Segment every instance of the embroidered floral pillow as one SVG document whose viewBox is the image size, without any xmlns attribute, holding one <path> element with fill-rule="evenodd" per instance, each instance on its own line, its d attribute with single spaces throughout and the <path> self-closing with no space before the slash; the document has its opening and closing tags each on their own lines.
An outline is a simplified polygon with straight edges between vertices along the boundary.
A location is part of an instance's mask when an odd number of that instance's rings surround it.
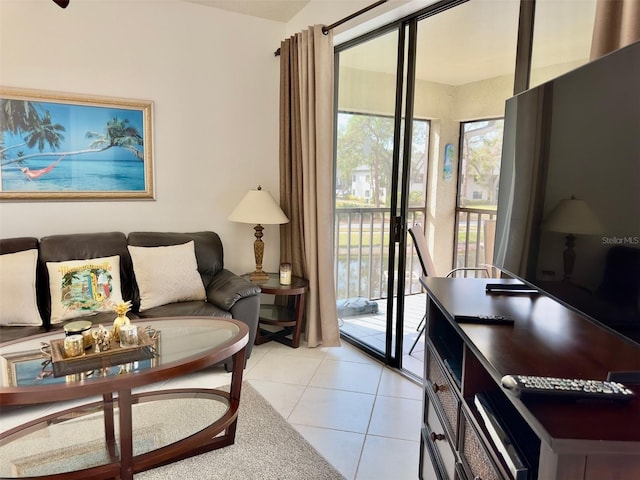
<svg viewBox="0 0 640 480">
<path fill-rule="evenodd" d="M 60 262 L 47 262 L 51 300 L 51 324 L 59 323 L 67 319 L 91 315 L 101 312 L 112 311 L 115 305 L 122 301 L 120 278 L 120 260 L 119 256 Z"/>
</svg>

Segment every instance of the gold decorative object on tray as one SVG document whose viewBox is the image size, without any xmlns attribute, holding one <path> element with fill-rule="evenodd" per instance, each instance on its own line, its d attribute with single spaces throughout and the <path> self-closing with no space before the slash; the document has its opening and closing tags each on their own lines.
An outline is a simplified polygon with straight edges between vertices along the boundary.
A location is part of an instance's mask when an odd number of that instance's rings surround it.
<svg viewBox="0 0 640 480">
<path fill-rule="evenodd" d="M 153 339 L 149 335 L 145 329 L 138 328 L 138 344 L 135 346 L 121 347 L 119 343 L 112 338 L 110 340 L 109 350 L 103 351 L 96 351 L 95 345 L 85 351 L 85 355 L 78 357 L 69 357 L 65 354 L 64 339 L 51 341 L 51 354 L 54 377 L 58 377 L 92 370 L 99 369 L 136 361 L 153 358 L 156 354 Z"/>
<path fill-rule="evenodd" d="M 92 322 L 88 320 L 80 320 L 78 321 L 74 321 L 69 323 L 64 326 L 65 335 L 69 336 L 79 334 L 83 336 L 84 348 L 87 349 L 91 346 L 93 342 L 92 331 Z"/>
<path fill-rule="evenodd" d="M 124 325 L 130 324 L 130 319 L 125 315 L 131 308 L 131 300 L 126 302 L 121 302 L 115 305 L 114 310 L 117 315 L 116 319 L 114 320 L 113 327 L 112 335 L 115 341 L 120 341 L 120 328 Z"/>
</svg>

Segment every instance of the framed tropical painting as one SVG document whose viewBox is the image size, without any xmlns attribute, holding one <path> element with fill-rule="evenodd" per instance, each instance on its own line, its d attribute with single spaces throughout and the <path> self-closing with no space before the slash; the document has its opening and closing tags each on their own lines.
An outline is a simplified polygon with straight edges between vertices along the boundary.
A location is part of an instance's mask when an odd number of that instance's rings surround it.
<svg viewBox="0 0 640 480">
<path fill-rule="evenodd" d="M 154 198 L 152 160 L 152 101 L 122 99 L 0 87 L 0 199 L 110 199 Z"/>
</svg>

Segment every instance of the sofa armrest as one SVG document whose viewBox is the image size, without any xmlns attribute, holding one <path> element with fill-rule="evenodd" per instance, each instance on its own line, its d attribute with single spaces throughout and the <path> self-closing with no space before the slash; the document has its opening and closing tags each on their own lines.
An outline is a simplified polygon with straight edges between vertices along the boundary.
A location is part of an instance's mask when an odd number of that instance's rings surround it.
<svg viewBox="0 0 640 480">
<path fill-rule="evenodd" d="M 259 286 L 225 269 L 223 269 L 215 275 L 207 289 L 207 300 L 219 307 L 228 311 L 234 306 L 237 301 L 243 298 L 260 294 L 261 290 Z"/>
</svg>

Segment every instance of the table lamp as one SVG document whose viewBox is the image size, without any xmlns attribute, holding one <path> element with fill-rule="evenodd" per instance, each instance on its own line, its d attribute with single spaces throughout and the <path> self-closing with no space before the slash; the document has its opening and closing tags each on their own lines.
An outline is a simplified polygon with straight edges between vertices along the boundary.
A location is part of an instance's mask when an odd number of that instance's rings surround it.
<svg viewBox="0 0 640 480">
<path fill-rule="evenodd" d="M 250 274 L 250 280 L 254 282 L 263 282 L 269 279 L 268 274 L 262 270 L 262 265 L 264 250 L 264 244 L 262 240 L 263 234 L 263 225 L 274 224 L 283 224 L 289 221 L 287 217 L 280 208 L 270 193 L 259 186 L 256 190 L 250 190 L 227 218 L 231 221 L 243 223 L 255 224 L 254 230 L 256 239 L 254 243 L 254 251 L 256 267 L 255 271 Z"/>
<path fill-rule="evenodd" d="M 564 271 L 564 280 L 570 280 L 572 274 L 576 256 L 574 248 L 576 234 L 599 234 L 602 230 L 602 226 L 585 201 L 577 199 L 573 196 L 569 199 L 564 199 L 559 202 L 546 218 L 542 225 L 545 230 L 562 233 L 566 233 L 566 248 L 563 255 Z"/>
</svg>

